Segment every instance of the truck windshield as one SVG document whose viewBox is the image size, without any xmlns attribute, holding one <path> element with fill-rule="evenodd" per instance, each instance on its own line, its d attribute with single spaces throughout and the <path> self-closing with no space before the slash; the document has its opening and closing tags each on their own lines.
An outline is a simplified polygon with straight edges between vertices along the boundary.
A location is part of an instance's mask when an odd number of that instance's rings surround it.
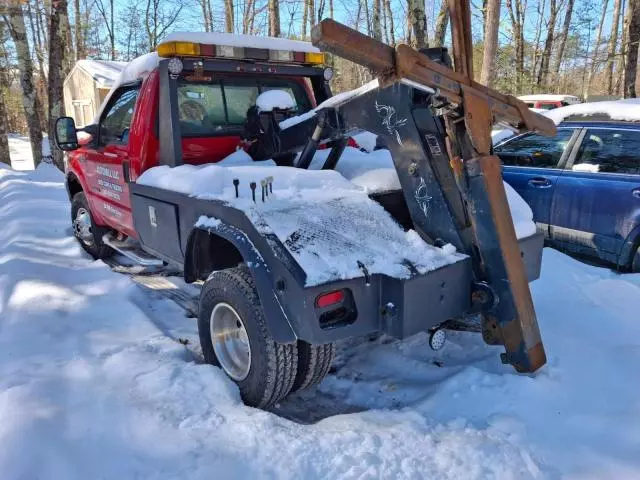
<svg viewBox="0 0 640 480">
<path fill-rule="evenodd" d="M 287 91 L 296 102 L 295 114 L 303 113 L 311 109 L 311 102 L 301 80 L 290 79 L 258 79 L 245 78 L 241 79 L 225 79 L 209 82 L 195 82 L 182 79 L 178 81 L 178 104 L 180 124 L 182 137 L 204 137 L 224 135 L 238 135 L 245 122 L 248 109 L 255 104 L 257 96 L 264 91 L 276 89 Z"/>
</svg>

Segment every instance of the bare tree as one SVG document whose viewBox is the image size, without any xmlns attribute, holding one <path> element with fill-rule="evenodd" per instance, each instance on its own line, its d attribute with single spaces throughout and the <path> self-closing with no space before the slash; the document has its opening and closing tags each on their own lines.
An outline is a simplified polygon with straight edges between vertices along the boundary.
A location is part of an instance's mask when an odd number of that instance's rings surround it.
<svg viewBox="0 0 640 480">
<path fill-rule="evenodd" d="M 442 0 L 441 6 L 437 17 L 436 22 L 434 37 L 434 46 L 439 47 L 444 46 L 444 42 L 446 34 L 449 18 L 449 11 L 447 3 L 447 0 Z"/>
<path fill-rule="evenodd" d="M 533 64 L 532 71 L 537 72 L 539 67 L 540 53 L 540 43 L 544 18 L 545 16 L 546 0 L 541 0 L 537 6 L 537 19 L 536 24 L 535 37 L 533 43 L 534 47 L 533 58 Z"/>
<path fill-rule="evenodd" d="M 619 23 L 621 7 L 621 0 L 614 0 L 614 7 L 612 19 L 612 24 L 607 57 L 607 62 L 605 70 L 606 74 L 606 90 L 608 95 L 612 95 L 614 86 L 613 81 L 614 62 L 615 61 L 618 37 Z"/>
<path fill-rule="evenodd" d="M 526 12 L 526 0 L 525 0 L 523 4 L 522 0 L 506 0 L 506 5 L 512 25 L 513 37 L 515 44 L 515 54 L 516 84 L 516 92 L 522 93 L 524 70 L 524 28 Z"/>
<path fill-rule="evenodd" d="M 629 0 L 628 5 L 628 17 L 627 32 L 626 36 L 627 40 L 627 46 L 626 65 L 624 83 L 624 98 L 636 98 L 636 78 L 638 58 L 638 51 L 640 39 L 640 0 Z"/>
<path fill-rule="evenodd" d="M 558 5 L 557 0 L 550 0 L 550 8 L 549 19 L 547 23 L 548 31 L 543 50 L 540 65 L 537 82 L 539 86 L 546 87 L 548 84 L 548 78 L 551 54 L 553 49 L 555 27 L 558 11 Z"/>
<path fill-rule="evenodd" d="M 393 12 L 391 8 L 391 0 L 383 0 L 387 21 L 389 33 L 389 41 L 390 45 L 395 45 L 395 30 Z"/>
<path fill-rule="evenodd" d="M 555 65 L 553 70 L 555 79 L 559 74 L 562 62 L 564 58 L 566 43 L 568 36 L 569 30 L 571 23 L 574 4 L 576 0 L 568 0 L 567 6 L 564 18 L 562 31 L 560 35 Z"/>
<path fill-rule="evenodd" d="M 422 48 L 427 47 L 428 40 L 426 27 L 427 23 L 424 2 L 423 0 L 408 0 L 407 7 L 408 5 L 408 21 L 411 27 L 411 30 L 413 42 L 412 43 L 415 48 Z"/>
<path fill-rule="evenodd" d="M 8 4 L 0 7 L 4 21 L 7 25 L 15 46 L 20 72 L 20 81 L 23 97 L 23 105 L 28 127 L 34 163 L 36 167 L 42 159 L 42 133 L 39 113 L 40 109 L 39 101 L 33 83 L 33 67 L 25 25 L 23 12 L 20 0 L 9 0 Z"/>
<path fill-rule="evenodd" d="M 74 23 L 75 45 L 75 59 L 78 60 L 82 59 L 86 57 L 84 38 L 84 33 L 82 23 L 82 16 L 80 6 L 80 0 L 74 0 Z"/>
<path fill-rule="evenodd" d="M 378 40 L 382 40 L 381 14 L 381 0 L 373 0 L 372 26 L 371 31 L 372 29 L 372 37 Z"/>
<path fill-rule="evenodd" d="M 203 23 L 205 32 L 209 32 L 213 30 L 212 29 L 211 18 L 209 13 L 210 5 L 208 0 L 197 0 L 202 10 Z"/>
<path fill-rule="evenodd" d="M 275 37 L 279 37 L 281 33 L 280 28 L 280 21 L 279 4 L 278 0 L 268 0 L 269 31 L 269 35 Z"/>
<path fill-rule="evenodd" d="M 225 31 L 229 33 L 234 33 L 234 5 L 233 0 L 224 0 L 225 10 Z"/>
<path fill-rule="evenodd" d="M 603 26 L 608 6 L 608 0 L 603 0 L 602 12 L 600 22 L 597 32 L 593 55 L 585 87 L 584 93 L 584 97 L 588 99 L 594 73 L 598 64 L 598 56 L 602 33 Z"/>
<path fill-rule="evenodd" d="M 497 51 L 500 15 L 500 6 L 501 0 L 487 0 L 485 16 L 484 33 L 485 31 L 483 54 L 483 61 L 480 82 L 490 87 L 492 86 L 493 81 L 495 74 L 495 60 Z"/>
<path fill-rule="evenodd" d="M 8 113 L 6 107 L 6 90 L 8 90 L 9 83 L 6 66 L 3 60 L 5 56 L 5 45 L 4 22 L 0 20 L 0 53 L 3 53 L 0 57 L 0 163 L 11 165 L 10 152 L 8 142 Z"/>
<path fill-rule="evenodd" d="M 54 164 L 60 169 L 64 170 L 63 157 L 63 152 L 56 147 L 53 141 L 55 133 L 55 123 L 57 118 L 63 115 L 64 111 L 63 90 L 63 71 L 64 55 L 66 51 L 66 33 L 63 28 L 65 24 L 64 19 L 68 14 L 67 9 L 67 0 L 58 0 L 52 3 L 52 8 L 49 26 L 49 66 L 48 89 L 48 113 L 49 111 L 48 124 L 49 140 Z"/>
<path fill-rule="evenodd" d="M 145 20 L 145 28 L 147 33 L 149 50 L 155 50 L 160 39 L 166 32 L 176 21 L 184 5 L 181 1 L 175 1 L 170 5 L 160 0 L 146 0 Z M 231 25 L 233 32 L 233 17 Z M 225 0 L 230 2 L 233 0 Z"/>
<path fill-rule="evenodd" d="M 116 60 L 115 39 L 114 7 L 114 0 L 95 0 L 95 5 L 103 19 L 108 34 L 110 45 L 110 56 L 111 60 Z M 107 1 L 108 9 L 102 1 Z"/>
</svg>

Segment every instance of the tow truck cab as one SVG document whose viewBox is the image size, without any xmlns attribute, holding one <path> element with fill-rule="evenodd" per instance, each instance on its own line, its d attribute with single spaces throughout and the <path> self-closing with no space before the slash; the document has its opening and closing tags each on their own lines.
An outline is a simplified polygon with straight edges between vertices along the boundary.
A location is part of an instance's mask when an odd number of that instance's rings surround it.
<svg viewBox="0 0 640 480">
<path fill-rule="evenodd" d="M 323 68 L 324 55 L 308 43 L 281 39 L 268 39 L 267 48 L 262 48 L 263 38 L 226 34 L 208 34 L 204 43 L 185 41 L 178 34 L 167 38 L 157 51 L 136 59 L 126 67 L 119 80 L 105 100 L 93 124 L 82 129 L 87 135 L 79 141 L 81 147 L 68 153 L 66 182 L 70 199 L 78 192 L 84 192 L 94 221 L 98 226 L 114 229 L 122 235 L 138 239 L 133 222 L 128 182 L 134 182 L 144 171 L 161 164 L 172 166 L 180 163 L 197 165 L 221 161 L 238 148 L 248 110 L 261 92 L 274 89 L 287 91 L 295 101 L 296 107 L 292 113 L 298 115 L 308 111 L 331 96 L 328 82 L 332 76 L 331 68 Z M 160 138 L 164 135 L 178 135 L 167 143 L 169 148 L 160 149 Z M 165 57 L 172 57 L 171 61 L 160 62 Z M 178 122 L 180 128 L 169 128 Z"/>
</svg>

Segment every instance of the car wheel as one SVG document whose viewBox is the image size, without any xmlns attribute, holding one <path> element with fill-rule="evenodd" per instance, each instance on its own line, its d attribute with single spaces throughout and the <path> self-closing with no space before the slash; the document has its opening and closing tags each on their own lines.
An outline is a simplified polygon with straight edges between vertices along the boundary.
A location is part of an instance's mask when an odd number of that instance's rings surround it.
<svg viewBox="0 0 640 480">
<path fill-rule="evenodd" d="M 77 238 L 84 250 L 97 259 L 103 259 L 111 256 L 114 252 L 111 248 L 104 244 L 102 240 L 103 235 L 109 230 L 96 225 L 91 214 L 88 202 L 84 193 L 80 192 L 73 195 L 71 210 L 71 216 L 74 235 Z"/>
<path fill-rule="evenodd" d="M 206 362 L 220 367 L 230 379 L 238 385 L 243 400 L 247 405 L 259 408 L 267 408 L 283 398 L 290 392 L 296 377 L 297 359 L 297 344 L 278 344 L 268 332 L 258 294 L 251 274 L 246 267 L 242 266 L 212 273 L 205 283 L 201 292 L 198 322 L 198 328 L 201 347 Z"/>
<path fill-rule="evenodd" d="M 631 264 L 631 272 L 636 273 L 640 273 L 640 246 L 638 246 L 632 259 Z"/>
<path fill-rule="evenodd" d="M 296 391 L 309 388 L 320 383 L 327 375 L 334 359 L 335 348 L 333 343 L 317 345 L 312 345 L 303 341 L 298 341 L 298 360 L 296 377 L 291 391 Z"/>
</svg>

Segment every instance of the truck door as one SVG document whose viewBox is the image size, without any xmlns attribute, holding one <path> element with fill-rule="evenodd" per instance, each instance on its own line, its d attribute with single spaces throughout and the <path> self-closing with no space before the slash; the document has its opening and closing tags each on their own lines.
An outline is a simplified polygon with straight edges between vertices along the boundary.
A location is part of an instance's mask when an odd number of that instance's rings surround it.
<svg viewBox="0 0 640 480">
<path fill-rule="evenodd" d="M 112 96 L 100 117 L 98 137 L 95 147 L 87 151 L 87 179 L 90 187 L 89 200 L 95 218 L 119 231 L 135 237 L 128 186 L 124 179 L 123 163 L 129 161 L 129 131 L 139 91 L 139 86 L 126 86 L 118 89 Z"/>
<path fill-rule="evenodd" d="M 503 179 L 512 186 L 529 205 L 533 212 L 533 218 L 539 228 L 548 236 L 548 229 L 552 200 L 557 181 L 562 172 L 561 167 L 567 156 L 569 144 L 574 140 L 575 128 L 559 128 L 556 137 L 547 137 L 535 134 L 526 134 L 507 141 L 495 147 L 495 152 L 500 158 L 503 164 Z"/>
<path fill-rule="evenodd" d="M 565 171 L 557 183 L 551 218 L 552 237 L 569 250 L 594 256 L 612 262 L 617 262 L 623 245 L 628 236 L 640 223 L 640 130 L 592 127 L 587 130 L 575 159 L 568 162 Z"/>
</svg>

